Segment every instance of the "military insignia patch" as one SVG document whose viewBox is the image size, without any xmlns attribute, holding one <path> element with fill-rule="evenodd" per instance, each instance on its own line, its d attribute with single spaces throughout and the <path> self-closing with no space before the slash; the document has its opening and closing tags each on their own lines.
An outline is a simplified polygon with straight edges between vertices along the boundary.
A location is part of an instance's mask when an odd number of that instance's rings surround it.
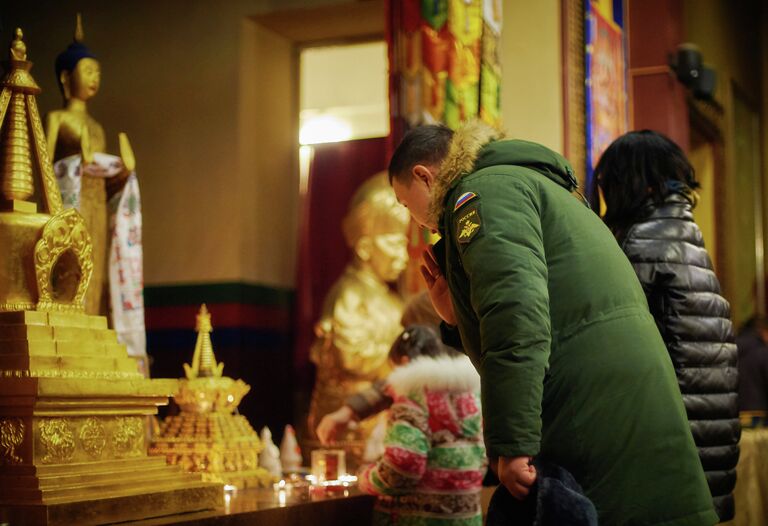
<svg viewBox="0 0 768 526">
<path fill-rule="evenodd" d="M 456 235 L 459 243 L 468 243 L 480 232 L 482 224 L 479 212 L 478 207 L 474 206 L 474 207 L 469 208 L 459 216 L 456 222 Z"/>
<path fill-rule="evenodd" d="M 454 212 L 460 208 L 464 205 L 479 196 L 473 192 L 466 192 L 461 195 L 457 200 L 454 208 Z"/>
</svg>

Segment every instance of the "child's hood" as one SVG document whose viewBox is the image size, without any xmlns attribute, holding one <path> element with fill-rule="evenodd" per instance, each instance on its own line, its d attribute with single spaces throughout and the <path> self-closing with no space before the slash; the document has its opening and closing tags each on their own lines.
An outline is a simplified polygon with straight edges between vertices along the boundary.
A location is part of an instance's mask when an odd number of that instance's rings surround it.
<svg viewBox="0 0 768 526">
<path fill-rule="evenodd" d="M 405 395 L 415 390 L 425 388 L 435 391 L 447 391 L 458 392 L 469 391 L 474 392 L 480 390 L 480 378 L 474 367 L 466 356 L 447 356 L 431 357 L 423 356 L 415 359 L 408 364 L 398 368 L 389 376 L 387 382 L 392 391 L 396 394 Z"/>
</svg>

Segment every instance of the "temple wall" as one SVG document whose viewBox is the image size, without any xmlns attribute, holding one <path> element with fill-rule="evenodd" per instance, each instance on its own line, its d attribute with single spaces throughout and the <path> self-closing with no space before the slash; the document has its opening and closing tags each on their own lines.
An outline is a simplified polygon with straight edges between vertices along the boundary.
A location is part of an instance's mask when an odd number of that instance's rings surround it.
<svg viewBox="0 0 768 526">
<path fill-rule="evenodd" d="M 527 2 L 520 0 L 505 0 L 504 5 L 502 56 L 503 77 L 502 90 L 502 110 L 504 123 L 507 130 L 514 137 L 541 143 L 559 152 L 563 152 L 563 110 L 561 53 L 560 0 L 545 0 L 534 2 Z"/>
</svg>

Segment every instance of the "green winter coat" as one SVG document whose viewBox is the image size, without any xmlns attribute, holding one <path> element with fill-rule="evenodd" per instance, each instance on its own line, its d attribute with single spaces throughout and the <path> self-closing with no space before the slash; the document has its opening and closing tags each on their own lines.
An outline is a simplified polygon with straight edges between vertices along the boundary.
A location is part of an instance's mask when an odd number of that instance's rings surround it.
<svg viewBox="0 0 768 526">
<path fill-rule="evenodd" d="M 439 223 L 444 245 L 438 255 L 449 284 L 463 347 L 481 375 L 486 444 L 491 456 L 538 455 L 571 471 L 597 509 L 601 525 L 713 525 L 717 520 L 686 417 L 672 363 L 648 309 L 646 299 L 633 270 L 610 232 L 592 211 L 570 193 L 576 184 L 566 159 L 539 144 L 515 140 L 498 140 L 497 132 L 479 123 L 457 131 L 432 191 L 431 215 Z"/>
</svg>

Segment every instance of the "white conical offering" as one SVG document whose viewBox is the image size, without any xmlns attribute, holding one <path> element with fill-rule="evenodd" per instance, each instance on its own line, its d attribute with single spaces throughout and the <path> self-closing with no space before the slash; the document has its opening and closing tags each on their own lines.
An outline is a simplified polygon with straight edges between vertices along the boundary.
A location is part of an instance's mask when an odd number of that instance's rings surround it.
<svg viewBox="0 0 768 526">
<path fill-rule="evenodd" d="M 294 429 L 289 423 L 285 428 L 280 448 L 280 457 L 283 468 L 286 472 L 296 472 L 301 469 L 302 459 L 301 451 L 296 438 Z"/>
<path fill-rule="evenodd" d="M 282 466 L 280 456 L 280 451 L 275 443 L 273 442 L 271 430 L 266 426 L 261 430 L 260 439 L 263 445 L 263 449 L 259 456 L 259 462 L 260 466 L 267 470 L 272 476 L 278 479 L 282 478 Z"/>
</svg>

